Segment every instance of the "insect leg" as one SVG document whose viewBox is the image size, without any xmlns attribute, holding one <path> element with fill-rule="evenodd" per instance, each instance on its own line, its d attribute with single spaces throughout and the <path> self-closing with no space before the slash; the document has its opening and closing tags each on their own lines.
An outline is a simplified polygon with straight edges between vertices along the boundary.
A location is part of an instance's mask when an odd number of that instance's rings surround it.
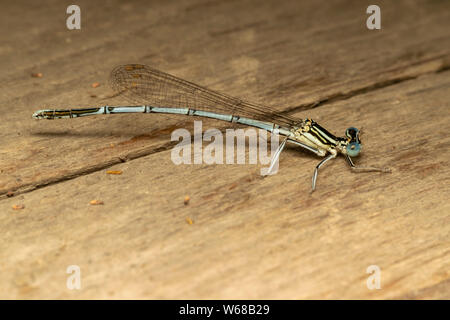
<svg viewBox="0 0 450 320">
<path fill-rule="evenodd" d="M 351 168 L 354 172 L 383 172 L 387 173 L 391 172 L 391 169 L 386 167 L 385 168 L 371 167 L 367 167 L 357 166 L 354 164 L 352 159 L 347 154 L 346 157 L 347 161 Z"/>
<path fill-rule="evenodd" d="M 319 168 L 323 165 L 328 161 L 336 157 L 337 154 L 336 153 L 332 153 L 320 162 L 319 163 L 316 167 L 314 171 L 314 173 L 312 179 L 312 188 L 311 192 L 313 192 L 315 190 L 317 177 L 318 176 L 318 172 Z"/>
<path fill-rule="evenodd" d="M 288 137 L 286 137 L 279 146 L 275 153 L 274 154 L 271 159 L 271 162 L 266 174 L 264 175 L 271 175 L 272 173 L 272 171 L 275 165 L 278 161 L 280 155 L 285 146 L 287 141 L 288 141 Z"/>
<path fill-rule="evenodd" d="M 297 141 L 292 140 L 288 140 L 289 142 L 300 146 L 318 155 L 319 156 L 324 156 L 326 152 L 323 151 L 313 147 L 307 145 Z"/>
</svg>

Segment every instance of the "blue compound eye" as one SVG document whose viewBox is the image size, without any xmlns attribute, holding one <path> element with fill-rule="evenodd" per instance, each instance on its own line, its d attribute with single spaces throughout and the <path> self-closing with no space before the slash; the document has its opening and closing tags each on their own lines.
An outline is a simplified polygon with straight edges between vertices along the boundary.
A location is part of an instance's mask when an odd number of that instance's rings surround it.
<svg viewBox="0 0 450 320">
<path fill-rule="evenodd" d="M 345 135 L 346 133 L 346 136 L 352 140 L 355 140 L 357 137 L 359 133 L 359 130 L 357 128 L 351 127 L 347 129 Z"/>
<path fill-rule="evenodd" d="M 355 157 L 358 156 L 361 150 L 361 147 L 359 143 L 353 142 L 351 143 L 349 143 L 346 147 L 347 154 L 351 157 Z"/>
</svg>

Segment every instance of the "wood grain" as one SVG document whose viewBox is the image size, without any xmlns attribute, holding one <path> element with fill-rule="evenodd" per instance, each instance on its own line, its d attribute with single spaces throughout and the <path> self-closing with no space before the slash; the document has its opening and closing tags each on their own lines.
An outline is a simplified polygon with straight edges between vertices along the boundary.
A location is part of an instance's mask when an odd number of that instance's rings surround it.
<svg viewBox="0 0 450 320">
<path fill-rule="evenodd" d="M 359 1 L 328 1 L 326 7 L 311 2 L 197 1 L 108 3 L 102 6 L 80 1 L 86 23 L 79 32 L 65 31 L 58 13 L 66 8 L 56 1 L 48 1 L 47 10 L 36 6 L 23 11 L 23 3 L 5 5 L 5 21 L 12 24 L 9 32 L 0 26 L 0 63 L 5 71 L 0 77 L 1 146 L 0 155 L 0 298 L 66 298 L 287 299 L 387 299 L 450 299 L 449 217 L 450 75 L 449 7 L 447 1 L 410 1 L 380 2 L 383 20 L 381 32 L 365 29 L 365 4 Z M 320 171 L 316 193 L 309 194 L 312 171 L 320 159 L 290 146 L 281 156 L 280 171 L 267 179 L 259 176 L 260 165 L 174 165 L 171 159 L 170 133 L 177 128 L 193 129 L 191 118 L 132 115 L 38 122 L 31 120 L 31 113 L 42 106 L 88 106 L 121 103 L 120 98 L 100 99 L 111 94 L 106 85 L 108 70 L 117 64 L 130 62 L 146 63 L 204 85 L 279 108 L 300 117 L 312 117 L 331 131 L 341 135 L 348 126 L 363 127 L 363 155 L 356 161 L 362 165 L 392 166 L 392 174 L 367 173 L 354 175 L 341 157 Z M 68 265 L 79 265 L 82 272 L 82 290 L 66 289 Z M 368 290 L 366 267 L 377 264 L 381 270 L 381 290 Z M 203 128 L 227 128 L 222 122 L 203 121 Z M 23 25 L 15 23 L 18 13 L 24 14 Z M 43 78 L 30 78 L 30 72 L 42 72 Z M 121 170 L 121 175 L 108 175 L 105 170 Z M 13 205 L 23 205 L 25 209 L 13 210 Z M 88 204 L 97 198 L 103 205 Z M 16 195 L 7 198 L 8 190 Z"/>
</svg>

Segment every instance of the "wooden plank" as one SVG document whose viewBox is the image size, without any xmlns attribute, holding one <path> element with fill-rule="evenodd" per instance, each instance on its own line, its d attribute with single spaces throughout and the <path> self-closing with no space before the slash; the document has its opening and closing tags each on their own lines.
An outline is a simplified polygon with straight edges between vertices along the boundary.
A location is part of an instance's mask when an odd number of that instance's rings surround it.
<svg viewBox="0 0 450 320">
<path fill-rule="evenodd" d="M 67 31 L 63 22 L 66 6 L 55 0 L 25 7 L 17 2 L 3 6 L 5 27 L 0 28 L 0 38 L 5 40 L 0 48 L 0 66 L 3 72 L 0 78 L 1 145 L 0 196 L 4 197 L 8 191 L 19 193 L 105 168 L 124 160 L 148 155 L 168 147 L 169 134 L 177 127 L 191 127 L 182 118 L 143 117 L 138 115 L 84 119 L 76 121 L 35 122 L 30 119 L 32 112 L 43 107 L 87 106 L 124 103 L 119 99 L 102 99 L 110 94 L 105 83 L 110 69 L 119 63 L 140 62 L 156 66 L 166 71 L 239 97 L 244 97 L 282 109 L 294 111 L 345 98 L 427 73 L 448 69 L 450 49 L 448 24 L 450 20 L 449 3 L 444 1 L 379 1 L 382 11 L 382 31 L 369 31 L 365 25 L 367 4 L 356 1 L 327 1 L 326 7 L 313 1 L 203 1 L 157 2 L 149 4 L 145 1 L 126 2 L 110 1 L 106 7 L 89 1 L 78 1 L 82 11 L 82 30 Z M 30 78 L 30 72 L 42 72 L 43 78 Z M 95 89 L 90 86 L 95 81 L 102 85 Z M 222 125 L 210 122 L 214 126 Z"/>
<path fill-rule="evenodd" d="M 357 162 L 361 164 L 391 165 L 392 174 L 352 174 L 342 158 L 326 166 L 320 174 L 318 191 L 309 195 L 312 170 L 319 159 L 292 148 L 283 153 L 279 173 L 264 179 L 259 175 L 259 165 L 174 165 L 167 150 L 115 166 L 110 169 L 123 171 L 123 175 L 109 175 L 103 170 L 15 197 L 0 201 L 0 284 L 0 296 L 6 298 L 260 298 L 292 299 L 303 298 L 449 298 L 450 256 L 448 248 L 449 232 L 449 131 L 450 71 L 425 76 L 314 109 L 307 113 L 335 132 L 343 132 L 348 125 L 364 126 L 364 154 Z M 81 266 L 82 290 L 66 290 L 66 268 L 70 265 Z M 366 268 L 375 264 L 381 268 L 381 290 L 368 290 Z M 89 206 L 92 199 L 104 200 L 103 206 Z M 26 209 L 15 211 L 10 208 L 16 204 L 24 204 Z M 185 194 L 192 198 L 187 206 L 182 202 Z M 194 224 L 186 223 L 188 217 Z"/>
</svg>

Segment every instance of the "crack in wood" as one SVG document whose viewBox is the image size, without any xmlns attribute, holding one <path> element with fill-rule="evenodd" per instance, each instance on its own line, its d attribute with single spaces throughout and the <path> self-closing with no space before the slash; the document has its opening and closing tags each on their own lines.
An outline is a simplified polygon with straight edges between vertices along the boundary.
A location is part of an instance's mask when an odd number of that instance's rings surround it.
<svg viewBox="0 0 450 320">
<path fill-rule="evenodd" d="M 332 103 L 339 101 L 346 100 L 350 99 L 354 97 L 372 92 L 377 90 L 382 89 L 407 81 L 417 79 L 417 78 L 426 74 L 434 73 L 438 74 L 450 70 L 450 63 L 444 62 L 441 66 L 433 71 L 429 72 L 425 72 L 414 75 L 408 76 L 404 76 L 375 83 L 374 84 L 352 90 L 346 93 L 336 93 L 329 96 L 318 101 L 313 102 L 292 107 L 279 113 L 286 115 L 292 114 L 298 112 L 314 109 Z M 436 59 L 426 61 L 427 63 L 431 61 L 439 61 Z M 423 64 L 424 62 L 420 63 Z"/>
<path fill-rule="evenodd" d="M 124 155 L 120 155 L 104 163 L 86 168 L 82 168 L 68 174 L 53 178 L 44 180 L 38 183 L 32 183 L 23 185 L 19 188 L 10 190 L 0 194 L 0 201 L 11 197 L 11 191 L 14 196 L 26 193 L 66 181 L 107 169 L 115 165 L 164 151 L 168 150 L 174 146 L 175 142 L 170 142 L 161 146 L 151 149 L 132 152 Z"/>
</svg>

